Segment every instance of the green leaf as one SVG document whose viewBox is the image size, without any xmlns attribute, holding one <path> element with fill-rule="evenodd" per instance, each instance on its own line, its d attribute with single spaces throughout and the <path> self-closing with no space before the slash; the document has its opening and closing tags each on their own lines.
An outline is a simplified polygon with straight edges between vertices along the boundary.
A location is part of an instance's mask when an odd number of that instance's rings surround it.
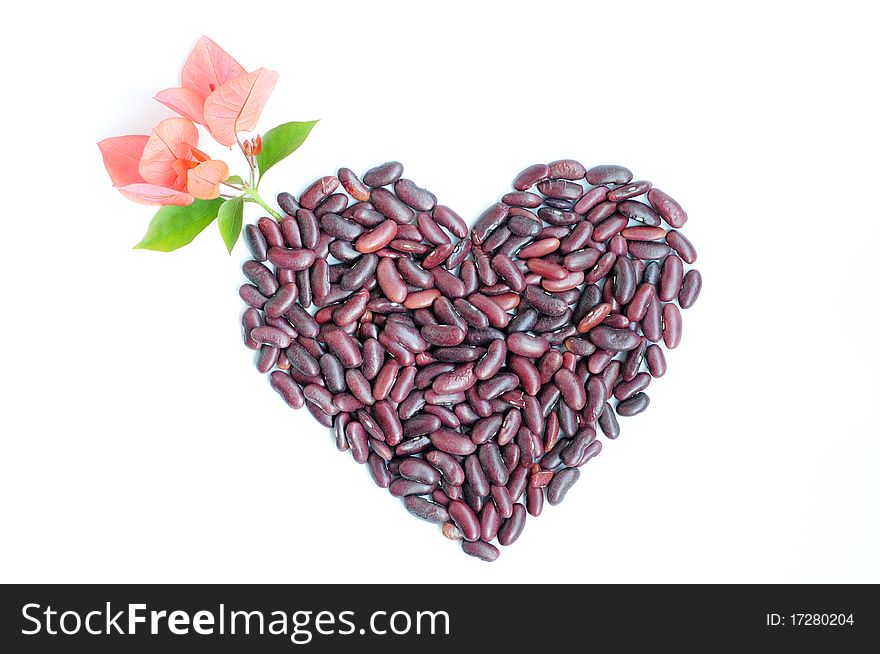
<svg viewBox="0 0 880 654">
<path fill-rule="evenodd" d="M 211 200 L 196 200 L 188 206 L 165 206 L 159 209 L 154 216 L 143 239 L 133 248 L 167 252 L 172 251 L 188 244 L 214 220 L 220 207 L 223 203 L 223 199 L 218 198 Z"/>
<path fill-rule="evenodd" d="M 262 175 L 273 166 L 297 150 L 307 138 L 311 130 L 318 120 L 305 122 L 288 122 L 271 129 L 262 136 L 263 145 L 262 150 L 257 157 L 257 165 Z"/>
<path fill-rule="evenodd" d="M 222 237 L 230 255 L 239 237 L 242 228 L 244 200 L 242 196 L 227 199 L 220 208 L 218 214 L 218 226 Z"/>
<path fill-rule="evenodd" d="M 232 175 L 225 180 L 224 181 L 229 184 L 233 184 L 242 186 L 245 182 L 240 176 L 236 175 Z"/>
</svg>

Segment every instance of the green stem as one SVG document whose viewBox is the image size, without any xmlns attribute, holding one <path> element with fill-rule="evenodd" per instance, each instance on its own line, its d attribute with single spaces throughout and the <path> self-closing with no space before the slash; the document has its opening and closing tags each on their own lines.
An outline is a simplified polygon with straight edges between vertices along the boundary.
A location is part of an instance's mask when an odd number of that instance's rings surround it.
<svg viewBox="0 0 880 654">
<path fill-rule="evenodd" d="M 255 187 L 249 185 L 245 187 L 245 191 L 246 195 L 268 212 L 273 217 L 279 222 L 282 220 L 282 216 L 268 205 L 260 196 Z"/>
</svg>

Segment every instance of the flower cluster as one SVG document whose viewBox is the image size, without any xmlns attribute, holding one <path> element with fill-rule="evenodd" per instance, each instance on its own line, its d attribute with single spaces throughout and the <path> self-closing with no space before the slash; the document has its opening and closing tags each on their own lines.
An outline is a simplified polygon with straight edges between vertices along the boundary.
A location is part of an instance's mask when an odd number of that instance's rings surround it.
<svg viewBox="0 0 880 654">
<path fill-rule="evenodd" d="M 144 240 L 137 247 L 167 251 L 186 245 L 218 215 L 221 233 L 230 252 L 241 230 L 243 202 L 255 202 L 277 218 L 278 214 L 262 200 L 257 192 L 261 174 L 299 147 L 317 121 L 285 123 L 260 136 L 242 140 L 239 133 L 255 131 L 262 111 L 278 79 L 278 73 L 262 68 L 249 73 L 231 56 L 209 38 L 201 37 L 181 69 L 181 86 L 160 91 L 154 98 L 181 116 L 162 120 L 149 135 L 131 135 L 108 138 L 98 143 L 105 167 L 115 188 L 127 198 L 138 203 L 166 207 L 157 213 Z M 249 168 L 247 179 L 232 175 L 226 162 L 211 158 L 198 148 L 200 135 L 198 126 L 202 126 L 217 143 L 229 147 L 238 145 Z"/>
</svg>

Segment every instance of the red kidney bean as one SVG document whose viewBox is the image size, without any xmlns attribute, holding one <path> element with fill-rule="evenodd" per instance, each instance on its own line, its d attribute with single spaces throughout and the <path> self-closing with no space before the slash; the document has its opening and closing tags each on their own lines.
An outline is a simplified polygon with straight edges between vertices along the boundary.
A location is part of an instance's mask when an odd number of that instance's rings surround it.
<svg viewBox="0 0 880 654">
<path fill-rule="evenodd" d="M 617 202 L 629 199 L 645 193 L 651 189 L 651 181 L 640 181 L 628 182 L 621 186 L 608 192 L 608 200 Z"/>
<path fill-rule="evenodd" d="M 244 239 L 253 259 L 257 261 L 266 261 L 267 257 L 268 247 L 266 240 L 259 228 L 255 225 L 246 225 L 244 231 Z"/>
<path fill-rule="evenodd" d="M 512 185 L 517 191 L 526 191 L 532 186 L 546 179 L 550 176 L 550 167 L 545 164 L 534 164 L 521 171 L 515 178 Z"/>
<path fill-rule="evenodd" d="M 666 234 L 666 240 L 669 245 L 686 263 L 691 264 L 695 263 L 697 256 L 696 250 L 689 240 L 682 234 L 676 230 L 672 230 Z"/>
<path fill-rule="evenodd" d="M 617 211 L 628 218 L 642 223 L 647 226 L 656 227 L 661 224 L 660 216 L 647 204 L 634 200 L 624 200 L 617 205 Z"/>
<path fill-rule="evenodd" d="M 256 365 L 258 371 L 265 374 L 275 367 L 279 354 L 279 348 L 268 345 L 262 345 Z"/>
<path fill-rule="evenodd" d="M 489 543 L 481 540 L 476 540 L 472 542 L 466 540 L 461 543 L 462 551 L 469 555 L 487 562 L 492 562 L 496 560 L 500 554 L 497 548 Z"/>
<path fill-rule="evenodd" d="M 586 393 L 583 385 L 577 377 L 570 371 L 563 367 L 554 374 L 554 382 L 561 392 L 564 400 L 570 407 L 576 411 L 580 410 L 585 406 L 586 400 Z"/>
<path fill-rule="evenodd" d="M 549 175 L 551 179 L 579 180 L 584 178 L 587 169 L 581 163 L 571 159 L 564 159 L 551 162 L 548 167 Z"/>
<path fill-rule="evenodd" d="M 633 295 L 628 306 L 626 315 L 629 320 L 635 322 L 641 321 L 645 315 L 649 305 L 654 299 L 656 292 L 655 285 L 643 282 L 638 288 Z"/>
<path fill-rule="evenodd" d="M 370 200 L 376 210 L 387 218 L 401 225 L 406 224 L 411 222 L 414 216 L 414 211 L 390 191 L 384 188 L 374 188 L 371 192 Z"/>
<path fill-rule="evenodd" d="M 516 191 L 504 195 L 501 201 L 506 204 L 512 207 L 535 208 L 541 206 L 543 199 L 539 195 L 526 191 Z"/>
<path fill-rule="evenodd" d="M 636 290 L 636 276 L 630 260 L 625 257 L 619 256 L 615 262 L 613 279 L 614 297 L 619 304 L 624 305 L 630 302 Z"/>
<path fill-rule="evenodd" d="M 432 493 L 434 489 L 434 485 L 412 481 L 402 478 L 398 478 L 391 482 L 389 486 L 389 491 L 392 496 L 399 497 L 423 495 L 427 495 Z"/>
<path fill-rule="evenodd" d="M 297 210 L 301 208 L 299 204 L 291 194 L 287 192 L 281 192 L 276 196 L 276 200 L 279 206 L 284 212 L 290 216 L 294 216 Z"/>
<path fill-rule="evenodd" d="M 312 250 L 306 249 L 288 249 L 274 246 L 269 248 L 268 255 L 268 259 L 273 265 L 295 271 L 301 271 L 310 267 L 314 262 L 316 258 L 315 254 Z"/>
<path fill-rule="evenodd" d="M 284 332 L 274 327 L 266 325 L 262 325 L 251 329 L 250 336 L 256 343 L 264 345 L 269 345 L 274 347 L 283 349 L 290 345 L 290 337 Z"/>
<path fill-rule="evenodd" d="M 542 512 L 544 503 L 544 489 L 530 486 L 526 488 L 526 506 L 529 514 L 535 517 L 539 516 Z"/>
<path fill-rule="evenodd" d="M 337 177 L 345 190 L 356 200 L 363 202 L 368 201 L 370 196 L 370 190 L 357 176 L 351 169 L 345 168 L 340 168 L 337 173 Z"/>
<path fill-rule="evenodd" d="M 557 505 L 562 502 L 570 489 L 580 476 L 580 472 L 578 468 L 566 468 L 556 473 L 553 479 L 547 489 L 547 501 L 552 505 Z"/>
<path fill-rule="evenodd" d="M 682 328 L 680 311 L 675 304 L 670 303 L 663 306 L 662 317 L 663 325 L 662 330 L 664 343 L 668 349 L 674 349 L 679 345 L 681 338 Z"/>
<path fill-rule="evenodd" d="M 465 476 L 469 486 L 473 493 L 480 497 L 485 497 L 489 495 L 490 489 L 490 484 L 488 479 L 480 464 L 478 457 L 474 453 L 465 458 L 464 465 Z"/>
<path fill-rule="evenodd" d="M 355 245 L 356 250 L 363 253 L 371 253 L 380 250 L 390 243 L 396 236 L 398 228 L 398 224 L 393 220 L 386 220 L 370 231 L 363 234 L 356 240 Z"/>
<path fill-rule="evenodd" d="M 395 161 L 391 161 L 372 168 L 365 173 L 362 178 L 365 185 L 375 188 L 392 184 L 398 180 L 402 175 L 403 171 L 403 165 Z"/>
<path fill-rule="evenodd" d="M 583 188 L 580 184 L 563 179 L 546 179 L 537 184 L 538 191 L 547 197 L 560 199 L 575 200 L 580 198 L 583 193 Z"/>
<path fill-rule="evenodd" d="M 666 239 L 667 231 L 660 227 L 642 226 L 630 227 L 623 230 L 621 234 L 625 239 L 632 240 L 649 241 Z"/>
<path fill-rule="evenodd" d="M 661 260 L 666 258 L 669 254 L 671 250 L 669 246 L 664 243 L 660 243 L 651 241 L 629 241 L 627 246 L 629 254 L 636 258 L 646 260 Z"/>
<path fill-rule="evenodd" d="M 317 180 L 302 193 L 299 200 L 299 204 L 306 209 L 311 210 L 316 208 L 321 201 L 335 191 L 339 184 L 339 180 L 334 176 L 326 176 Z"/>
<path fill-rule="evenodd" d="M 241 319 L 243 330 L 243 336 L 245 345 L 250 349 L 255 350 L 260 347 L 258 343 L 251 338 L 250 331 L 264 323 L 258 310 L 252 307 L 250 307 L 244 311 Z"/>
<path fill-rule="evenodd" d="M 640 372 L 630 381 L 623 381 L 616 386 L 614 390 L 614 394 L 615 398 L 621 401 L 628 399 L 637 393 L 645 389 L 650 383 L 652 376 L 646 372 Z"/>
<path fill-rule="evenodd" d="M 458 455 L 465 455 L 473 453 L 476 449 L 476 445 L 466 436 L 458 432 L 445 428 L 441 428 L 429 435 L 432 445 L 438 449 L 449 454 Z"/>
<path fill-rule="evenodd" d="M 623 166 L 615 165 L 602 165 L 591 168 L 585 172 L 585 177 L 587 182 L 594 185 L 603 184 L 627 184 L 632 180 L 633 176 L 631 171 Z"/>
<path fill-rule="evenodd" d="M 494 504 L 491 502 L 485 504 L 480 514 L 480 519 L 481 537 L 482 541 L 487 543 L 492 540 L 497 536 L 502 520 Z"/>
<path fill-rule="evenodd" d="M 622 416 L 632 416 L 642 412 L 647 409 L 650 399 L 648 395 L 640 392 L 625 400 L 618 403 L 616 409 L 618 414 Z"/>
<path fill-rule="evenodd" d="M 448 508 L 449 516 L 460 530 L 467 541 L 475 541 L 479 538 L 480 530 L 479 520 L 473 510 L 464 501 L 456 499 L 451 502 Z"/>
<path fill-rule="evenodd" d="M 652 344 L 647 348 L 645 357 L 647 362 L 648 368 L 651 376 L 656 378 L 661 377 L 666 373 L 666 364 L 665 357 L 661 349 L 658 345 Z"/>
<path fill-rule="evenodd" d="M 267 296 L 271 296 L 278 290 L 279 284 L 274 274 L 263 264 L 253 260 L 248 260 L 242 267 L 244 274 L 257 288 L 262 295 Z"/>
<path fill-rule="evenodd" d="M 632 381 L 637 375 L 643 361 L 648 344 L 647 338 L 642 337 L 639 347 L 629 351 L 621 367 L 620 375 L 625 382 Z"/>
<path fill-rule="evenodd" d="M 443 205 L 438 205 L 434 208 L 433 215 L 433 219 L 440 225 L 447 229 L 458 238 L 464 238 L 468 236 L 468 229 L 466 224 L 460 216 L 450 208 Z"/>
<path fill-rule="evenodd" d="M 394 184 L 394 191 L 398 198 L 417 211 L 429 211 L 433 209 L 437 201 L 436 195 L 418 186 L 408 179 L 400 178 Z"/>
<path fill-rule="evenodd" d="M 450 517 L 447 509 L 441 505 L 431 502 L 415 494 L 411 494 L 404 497 L 404 504 L 407 510 L 413 515 L 429 522 L 444 523 L 448 521 Z"/>
<path fill-rule="evenodd" d="M 258 220 L 257 225 L 265 240 L 268 247 L 283 247 L 284 243 L 284 239 L 279 226 L 275 220 L 267 217 L 262 217 Z"/>
<path fill-rule="evenodd" d="M 478 447 L 478 456 L 480 465 L 486 476 L 491 483 L 496 486 L 503 486 L 508 482 L 509 474 L 502 457 L 501 452 L 497 444 L 492 442 L 486 442 Z"/>
<path fill-rule="evenodd" d="M 656 188 L 652 188 L 648 193 L 648 199 L 652 206 L 663 219 L 671 226 L 678 229 L 684 226 L 688 218 L 687 214 L 677 202 L 667 194 Z"/>
<path fill-rule="evenodd" d="M 488 235 L 505 221 L 508 215 L 509 207 L 500 202 L 492 205 L 485 210 L 477 219 L 471 229 L 471 233 L 474 243 L 478 245 L 483 243 Z"/>
<path fill-rule="evenodd" d="M 592 233 L 593 240 L 598 241 L 606 241 L 623 230 L 627 226 L 628 222 L 627 218 L 618 214 L 612 214 L 611 216 L 596 225 Z"/>
<path fill-rule="evenodd" d="M 702 284 L 701 276 L 698 270 L 692 269 L 684 277 L 682 285 L 678 297 L 679 304 L 684 310 L 694 305 L 699 296 Z"/>
<path fill-rule="evenodd" d="M 288 405 L 295 409 L 303 407 L 305 399 L 300 388 L 294 380 L 287 374 L 281 371 L 276 370 L 270 374 L 270 383 L 273 389 L 278 392 Z"/>
<path fill-rule="evenodd" d="M 612 268 L 617 258 L 615 254 L 611 252 L 605 252 L 598 260 L 594 267 L 590 270 L 589 274 L 585 277 L 585 282 L 588 284 L 594 284 L 605 277 Z"/>
<path fill-rule="evenodd" d="M 592 342 L 600 348 L 610 351 L 627 351 L 638 347 L 641 341 L 639 335 L 628 329 L 622 329 L 614 328 L 603 325 L 600 325 L 595 327 L 588 332 L 588 336 Z"/>
<path fill-rule="evenodd" d="M 662 303 L 656 296 L 648 305 L 646 312 L 640 323 L 643 333 L 648 340 L 655 343 L 660 341 L 662 337 Z"/>
<path fill-rule="evenodd" d="M 676 256 L 669 256 L 664 260 L 657 295 L 659 299 L 665 302 L 669 302 L 677 297 L 681 288 L 683 279 L 683 265 L 681 260 Z"/>
</svg>

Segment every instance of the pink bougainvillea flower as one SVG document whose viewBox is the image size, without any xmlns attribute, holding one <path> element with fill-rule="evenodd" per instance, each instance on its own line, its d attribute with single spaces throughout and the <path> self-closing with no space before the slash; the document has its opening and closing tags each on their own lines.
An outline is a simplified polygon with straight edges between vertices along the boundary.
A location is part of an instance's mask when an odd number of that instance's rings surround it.
<svg viewBox="0 0 880 654">
<path fill-rule="evenodd" d="M 156 99 L 184 117 L 199 124 L 205 125 L 203 109 L 205 101 L 209 95 L 227 82 L 246 73 L 245 69 L 233 58 L 209 38 L 203 36 L 197 43 L 188 57 L 181 72 L 181 87 L 166 89 L 155 95 Z"/>
<path fill-rule="evenodd" d="M 253 131 L 264 106 L 277 81 L 277 73 L 262 68 L 249 73 L 233 58 L 209 38 L 202 36 L 188 57 L 181 74 L 181 87 L 166 89 L 158 93 L 155 98 L 188 120 L 206 126 L 217 141 L 227 147 L 236 144 L 236 134 L 241 131 Z"/>
<path fill-rule="evenodd" d="M 187 177 L 187 189 L 194 196 L 201 199 L 213 199 L 219 197 L 219 184 L 229 177 L 229 169 L 225 162 L 217 160 L 207 160 L 188 170 Z"/>
<path fill-rule="evenodd" d="M 253 72 L 243 75 L 228 81 L 207 97 L 204 107 L 205 123 L 215 140 L 224 145 L 230 146 L 236 143 L 238 131 L 254 131 L 260 115 L 278 79 L 277 72 L 261 68 Z"/>
<path fill-rule="evenodd" d="M 219 196 L 219 183 L 228 177 L 228 167 L 223 161 L 211 160 L 198 149 L 198 130 L 190 121 L 180 118 L 163 120 L 152 132 L 150 136 L 125 136 L 106 139 L 98 144 L 103 156 L 105 166 L 115 187 L 127 198 L 139 203 L 158 205 L 189 205 L 196 199 L 212 199 Z"/>
</svg>

